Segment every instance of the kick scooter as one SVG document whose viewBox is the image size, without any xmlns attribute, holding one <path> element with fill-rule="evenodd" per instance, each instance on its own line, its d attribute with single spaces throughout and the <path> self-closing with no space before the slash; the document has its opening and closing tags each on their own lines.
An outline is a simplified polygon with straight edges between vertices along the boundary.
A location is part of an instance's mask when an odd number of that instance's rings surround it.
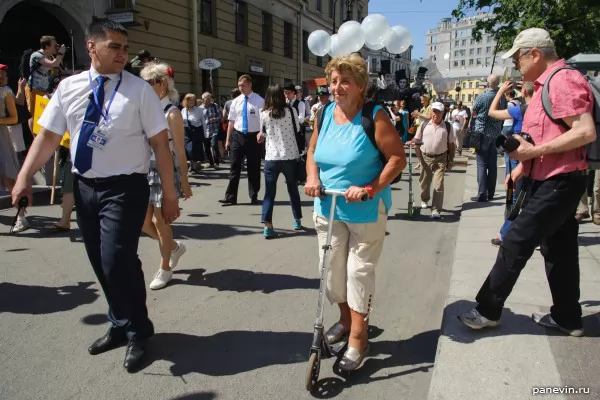
<svg viewBox="0 0 600 400">
<path fill-rule="evenodd" d="M 322 247 L 322 259 L 320 267 L 321 273 L 316 318 L 314 329 L 312 344 L 310 349 L 308 366 L 305 379 L 305 385 L 307 390 L 311 392 L 316 384 L 319 376 L 321 359 L 326 358 L 335 357 L 343 351 L 347 344 L 349 333 L 338 342 L 331 344 L 328 343 L 324 332 L 323 320 L 324 302 L 325 284 L 329 268 L 328 259 L 328 253 L 331 248 L 331 241 L 337 197 L 344 197 L 346 191 L 340 190 L 322 190 L 322 196 L 332 196 L 327 235 L 326 242 Z M 367 201 L 369 196 L 365 195 L 361 201 Z"/>
</svg>

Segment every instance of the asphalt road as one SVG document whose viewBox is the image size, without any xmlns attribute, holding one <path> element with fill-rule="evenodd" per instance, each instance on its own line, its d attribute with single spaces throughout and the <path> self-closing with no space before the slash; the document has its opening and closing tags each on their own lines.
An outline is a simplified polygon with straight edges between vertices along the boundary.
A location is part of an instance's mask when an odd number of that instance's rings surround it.
<svg viewBox="0 0 600 400">
<path fill-rule="evenodd" d="M 157 332 L 152 339 L 149 366 L 133 376 L 122 370 L 124 348 L 93 357 L 88 354 L 87 346 L 106 331 L 106 304 L 86 256 L 75 221 L 71 233 L 54 236 L 39 229 L 60 215 L 58 206 L 33 207 L 30 212 L 33 229 L 16 236 L 7 235 L 14 211 L 0 211 L 0 399 L 299 399 L 312 397 L 303 387 L 316 308 L 318 288 L 318 249 L 312 221 L 312 201 L 302 194 L 305 232 L 297 233 L 291 230 L 292 216 L 284 183 L 281 177 L 273 223 L 284 235 L 276 240 L 264 241 L 260 224 L 260 206 L 241 205 L 223 208 L 217 201 L 225 191 L 227 171 L 205 172 L 193 180 L 194 197 L 183 204 L 182 218 L 174 228 L 177 237 L 185 239 L 189 250 L 181 260 L 171 284 L 163 290 L 148 293 L 148 307 Z M 444 220 L 432 222 L 427 211 L 411 220 L 406 217 L 408 186 L 406 179 L 394 186 L 394 203 L 388 224 L 385 247 L 377 273 L 377 291 L 371 318 L 372 356 L 359 372 L 341 378 L 332 372 L 333 358 L 323 361 L 319 391 L 312 396 L 319 398 L 362 399 L 426 399 L 453 257 L 464 184 L 464 164 L 447 174 Z M 142 237 L 139 249 L 148 283 L 158 267 L 158 248 L 150 238 Z M 337 319 L 337 309 L 327 304 L 325 318 L 327 327 Z M 248 203 L 245 179 L 241 180 L 239 201 Z"/>
</svg>

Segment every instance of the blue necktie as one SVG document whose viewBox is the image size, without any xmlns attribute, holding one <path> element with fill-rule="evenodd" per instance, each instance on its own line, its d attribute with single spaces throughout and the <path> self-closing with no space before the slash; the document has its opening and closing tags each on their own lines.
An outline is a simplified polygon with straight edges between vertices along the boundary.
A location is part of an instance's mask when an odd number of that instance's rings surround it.
<svg viewBox="0 0 600 400">
<path fill-rule="evenodd" d="M 242 113 L 243 114 L 242 119 L 242 133 L 247 135 L 248 131 L 248 117 L 247 113 L 248 113 L 247 107 L 248 101 L 249 100 L 248 96 L 245 96 L 245 98 Z"/>
<path fill-rule="evenodd" d="M 92 162 L 93 148 L 87 145 L 99 121 L 101 115 L 101 111 L 96 105 L 95 100 L 92 94 L 87 107 L 84 119 L 79 136 L 75 156 L 74 166 L 78 169 L 79 174 L 83 174 L 91 168 Z M 102 76 L 98 76 L 95 80 L 97 87 L 97 92 L 98 104 L 103 108 L 105 94 L 104 93 L 104 84 L 109 78 Z"/>
</svg>

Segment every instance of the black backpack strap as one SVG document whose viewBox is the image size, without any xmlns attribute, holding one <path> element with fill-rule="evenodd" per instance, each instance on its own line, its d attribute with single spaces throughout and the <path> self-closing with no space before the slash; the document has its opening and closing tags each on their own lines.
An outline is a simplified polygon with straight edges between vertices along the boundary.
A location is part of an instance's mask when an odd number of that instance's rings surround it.
<svg viewBox="0 0 600 400">
<path fill-rule="evenodd" d="M 299 132 L 297 129 L 296 122 L 297 124 L 296 119 L 293 108 L 288 105 L 288 108 L 290 112 L 292 120 L 292 124 L 295 136 L 296 134 L 297 136 Z"/>
<path fill-rule="evenodd" d="M 321 134 L 321 130 L 323 125 L 323 121 L 326 109 L 327 109 L 334 103 L 327 103 L 327 104 L 323 106 L 319 109 L 317 114 L 318 130 L 318 134 Z"/>
<path fill-rule="evenodd" d="M 449 151 L 450 137 L 450 133 L 452 129 L 451 123 L 447 121 L 445 121 L 444 120 L 447 131 L 447 139 L 448 153 Z"/>
<path fill-rule="evenodd" d="M 388 162 L 384 154 L 380 150 L 377 144 L 375 136 L 375 126 L 373 113 L 375 108 L 377 104 L 373 101 L 368 101 L 363 105 L 361 119 L 363 129 L 367 135 L 372 144 L 379 153 L 381 161 L 384 165 Z"/>
<path fill-rule="evenodd" d="M 550 86 L 550 82 L 554 75 L 563 70 L 568 69 L 575 70 L 569 66 L 565 66 L 555 69 L 549 76 L 546 80 L 543 87 L 542 92 L 542 103 L 544 111 L 550 120 L 554 123 L 562 126 L 567 130 L 571 129 L 567 123 L 562 119 L 555 119 L 552 115 L 552 103 L 549 96 Z"/>
<path fill-rule="evenodd" d="M 175 107 L 171 104 L 167 104 L 164 109 L 164 113 L 168 113 L 166 112 L 168 111 L 173 107 Z"/>
</svg>

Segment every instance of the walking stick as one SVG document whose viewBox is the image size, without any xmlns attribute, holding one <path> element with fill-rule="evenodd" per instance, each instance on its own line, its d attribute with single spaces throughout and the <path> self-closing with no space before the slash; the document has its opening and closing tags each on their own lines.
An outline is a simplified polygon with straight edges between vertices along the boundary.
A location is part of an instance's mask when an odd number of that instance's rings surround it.
<svg viewBox="0 0 600 400">
<path fill-rule="evenodd" d="M 57 178 L 58 160 L 59 155 L 58 153 L 58 149 L 56 149 L 54 155 L 53 171 L 52 180 L 52 185 L 51 192 L 50 205 L 54 204 L 55 192 L 56 182 Z"/>
</svg>

